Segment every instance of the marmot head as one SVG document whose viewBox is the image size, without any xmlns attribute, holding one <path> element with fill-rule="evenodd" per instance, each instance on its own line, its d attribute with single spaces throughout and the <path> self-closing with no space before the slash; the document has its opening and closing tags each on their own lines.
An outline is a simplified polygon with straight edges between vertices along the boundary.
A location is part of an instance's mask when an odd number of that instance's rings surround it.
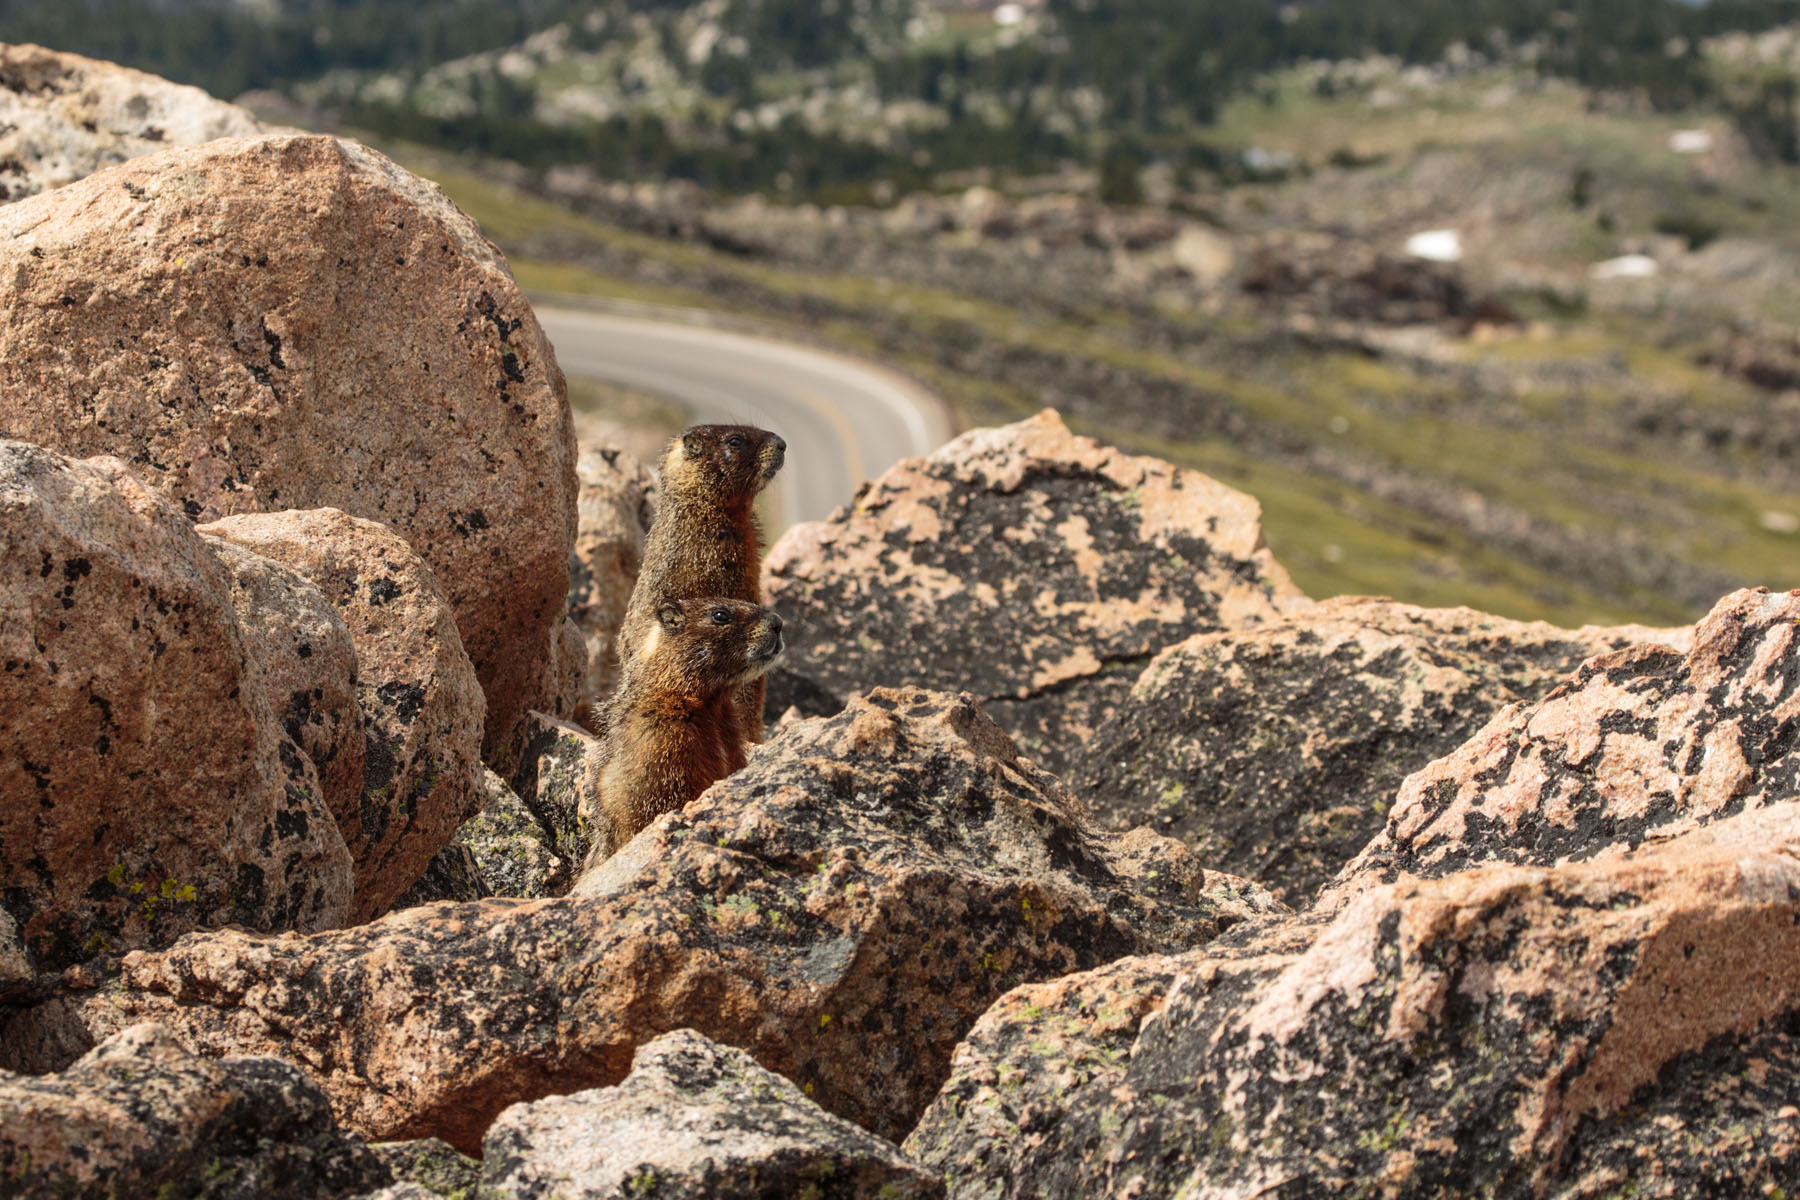
<svg viewBox="0 0 1800 1200">
<path fill-rule="evenodd" d="M 670 443 L 661 466 L 665 494 L 697 493 L 727 503 L 751 498 L 771 481 L 784 463 L 786 445 L 783 439 L 771 432 L 744 425 L 701 425 L 688 428 Z"/>
<path fill-rule="evenodd" d="M 655 623 L 643 641 L 637 657 L 658 679 L 690 696 L 712 696 L 766 673 L 785 648 L 782 619 L 769 607 L 731 599 L 710 598 L 666 602 L 658 606 Z"/>
</svg>

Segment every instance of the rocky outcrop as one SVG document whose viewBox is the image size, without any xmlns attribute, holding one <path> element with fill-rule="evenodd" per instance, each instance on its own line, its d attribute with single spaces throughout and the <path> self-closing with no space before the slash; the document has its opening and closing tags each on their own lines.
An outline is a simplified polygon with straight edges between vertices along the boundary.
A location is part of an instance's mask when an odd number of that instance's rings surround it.
<svg viewBox="0 0 1800 1200">
<path fill-rule="evenodd" d="M 354 1196 L 388 1183 L 391 1174 L 367 1147 L 337 1126 L 319 1089 L 295 1065 L 270 1058 L 203 1059 L 186 1052 L 161 1026 L 139 1025 L 115 1035 L 60 1075 L 29 1077 L 0 1072 L 0 1185 L 8 1195 L 128 1198 L 154 1196 L 307 1200 Z"/>
<path fill-rule="evenodd" d="M 848 1200 L 944 1196 L 942 1179 L 903 1158 L 893 1145 L 819 1108 L 789 1081 L 761 1067 L 746 1052 L 721 1046 L 690 1030 L 676 1030 L 637 1049 L 630 1074 L 619 1085 L 514 1106 L 502 1114 L 484 1140 L 483 1193 L 532 1200 L 653 1196 L 707 1200 L 715 1197 L 802 1196 Z"/>
<path fill-rule="evenodd" d="M 571 567 L 569 617 L 585 638 L 586 658 L 582 704 L 576 718 L 591 723 L 592 712 L 610 696 L 618 681 L 619 665 L 614 640 L 625 615 L 641 563 L 644 540 L 655 512 L 657 480 L 649 468 L 626 452 L 608 445 L 583 445 L 577 464 L 579 487 L 577 533 Z"/>
<path fill-rule="evenodd" d="M 1378 252 L 1360 239 L 1275 236 L 1262 241 L 1250 251 L 1238 282 L 1242 291 L 1285 313 L 1299 312 L 1376 325 L 1402 326 L 1451 321 L 1467 328 L 1479 323 L 1498 326 L 1519 320 L 1501 297 L 1475 289 L 1459 266 Z"/>
<path fill-rule="evenodd" d="M 1383 831 L 1332 886 L 1337 902 L 1373 882 L 1441 875 L 1491 861 L 1543 866 L 1678 834 L 1730 814 L 1800 797 L 1800 594 L 1747 590 L 1728 595 L 1695 627 L 1691 651 L 1652 644 L 1599 656 L 1535 705 L 1509 705 L 1460 748 L 1410 776 L 1401 787 Z"/>
<path fill-rule="evenodd" d="M 245 137 L 263 133 L 263 127 L 247 110 L 216 100 L 202 91 L 110 63 L 27 44 L 0 45 L 0 201 L 16 200 L 69 183 L 112 165 L 172 146 L 197 144 L 224 137 Z"/>
<path fill-rule="evenodd" d="M 308 938 L 225 933 L 189 939 L 169 953 L 128 956 L 119 983 L 94 995 L 84 1011 L 96 1031 L 146 1017 L 170 1022 L 187 1045 L 210 1053 L 277 1052 L 307 1067 L 348 1125 L 373 1137 L 438 1136 L 471 1153 L 498 1112 L 510 1103 L 619 1082 L 637 1046 L 683 1026 L 747 1050 L 831 1111 L 892 1139 L 903 1134 L 942 1080 L 953 1046 L 987 1006 L 1011 987 L 1131 955 L 1197 946 L 1232 924 L 1279 907 L 1244 881 L 1202 870 L 1181 844 L 1151 834 L 1103 835 L 1077 799 L 1024 757 L 971 700 L 913 690 L 872 693 L 830 720 L 792 724 L 685 810 L 664 816 L 563 899 L 420 906 L 357 929 Z"/>
<path fill-rule="evenodd" d="M 1791 1016 L 1800 997 L 1800 805 L 1784 803 L 1602 860 L 1553 868 L 1500 866 L 1369 888 L 1320 929 L 1304 921 L 1229 937 L 1177 961 L 1124 964 L 1064 985 L 1056 1011 L 1013 1008 L 1027 1023 L 1008 1038 L 978 1032 L 908 1146 L 950 1175 L 952 1195 L 1218 1196 L 1258 1190 L 1288 1196 L 1361 1196 L 1375 1180 L 1384 1196 L 1493 1195 L 1601 1196 L 1641 1179 L 1651 1195 L 1756 1195 L 1800 1170 L 1797 1112 L 1772 1103 L 1798 1086 Z M 1060 1095 L 1029 1081 L 1040 1102 L 1024 1139 L 996 1127 L 993 1085 L 1041 1071 L 1038 1047 L 1019 1035 L 1077 1020 L 1083 1007 L 1150 1007 L 1126 1051 L 1091 1038 L 1107 1058 L 1088 1081 Z"/>
<path fill-rule="evenodd" d="M 1150 655 L 1195 633 L 1259 626 L 1307 603 L 1263 544 L 1257 502 L 1198 473 L 1135 457 L 1070 434 L 1052 410 L 1016 425 L 967 433 L 929 458 L 902 461 L 826 522 L 796 526 L 777 544 L 765 564 L 764 591 L 792 627 L 786 669 L 840 699 L 868 687 L 903 684 L 971 691 L 1028 752 L 1056 771 L 1119 705 Z"/>
<path fill-rule="evenodd" d="M 484 799 L 480 750 L 484 701 L 453 616 L 428 565 L 391 529 L 330 509 L 233 516 L 201 527 L 201 531 L 288 566 L 311 582 L 335 608 L 354 640 L 357 659 L 356 685 L 365 742 L 363 776 L 355 810 L 339 817 L 356 869 L 356 911 L 361 920 L 384 910 L 414 881 Z"/>
<path fill-rule="evenodd" d="M 50 972 L 110 950 L 169 942 L 191 928 L 234 923 L 260 929 L 329 928 L 351 912 L 351 863 L 310 759 L 285 733 L 261 686 L 269 676 L 234 609 L 232 577 L 178 510 L 111 459 L 78 461 L 20 442 L 0 442 L 0 529 L 5 547 L 0 606 L 0 896 L 37 971 Z"/>
<path fill-rule="evenodd" d="M 1110 823 L 1121 828 L 1144 824 L 1188 842 L 1205 863 L 1259 880 L 1293 903 L 1306 902 L 1380 831 L 1396 789 L 1407 775 L 1460 745 L 1505 704 L 1537 699 L 1589 657 L 1649 640 L 1685 650 L 1693 631 L 1635 627 L 1568 630 L 1460 609 L 1428 609 L 1371 598 L 1339 598 L 1258 629 L 1198 635 L 1153 658 L 1113 717 L 1073 753 L 1067 780 Z"/>
<path fill-rule="evenodd" d="M 0 433 L 79 455 L 113 453 L 199 521 L 255 511 L 331 507 L 391 526 L 434 570 L 488 698 L 487 752 L 498 767 L 510 770 L 515 734 L 527 708 L 568 714 L 575 698 L 538 694 L 551 678 L 552 633 L 564 618 L 576 508 L 572 442 L 564 383 L 549 346 L 495 247 L 438 190 L 363 147 L 328 137 L 268 136 L 151 154 L 0 211 Z"/>
</svg>

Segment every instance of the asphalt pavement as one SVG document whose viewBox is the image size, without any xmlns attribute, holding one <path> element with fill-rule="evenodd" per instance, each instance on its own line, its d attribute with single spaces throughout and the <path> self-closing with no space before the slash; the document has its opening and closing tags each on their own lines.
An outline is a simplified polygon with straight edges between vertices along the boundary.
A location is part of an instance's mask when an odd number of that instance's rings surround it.
<svg viewBox="0 0 1800 1200">
<path fill-rule="evenodd" d="M 778 507 L 784 523 L 820 519 L 851 498 L 860 485 L 904 457 L 928 454 L 954 433 L 943 404 L 911 381 L 873 364 L 804 346 L 700 325 L 555 307 L 533 306 L 565 374 L 600 380 L 677 400 L 694 412 L 696 423 L 749 423 L 778 433 L 787 442 L 787 465 L 776 481 Z"/>
</svg>

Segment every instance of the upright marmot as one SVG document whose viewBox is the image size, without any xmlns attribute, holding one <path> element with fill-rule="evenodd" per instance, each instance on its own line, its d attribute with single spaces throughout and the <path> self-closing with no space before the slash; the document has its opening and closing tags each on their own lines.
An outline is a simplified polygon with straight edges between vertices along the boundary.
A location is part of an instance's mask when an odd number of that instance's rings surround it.
<svg viewBox="0 0 1800 1200">
<path fill-rule="evenodd" d="M 662 461 L 659 508 L 646 539 L 642 564 L 617 641 L 622 674 L 654 630 L 660 606 L 670 603 L 712 597 L 759 603 L 762 532 L 753 501 L 784 464 L 786 443 L 777 435 L 747 425 L 703 425 L 689 428 L 671 442 Z M 733 722 L 744 742 L 759 742 L 763 731 L 764 682 L 759 675 L 732 699 Z"/>
<path fill-rule="evenodd" d="M 761 678 L 784 649 L 781 618 L 771 609 L 738 600 L 710 598 L 664 603 L 656 608 L 649 631 L 642 637 L 605 714 L 606 731 L 597 766 L 599 819 L 589 866 L 610 855 L 661 814 L 680 808 L 717 780 L 745 765 L 746 753 L 733 718 L 733 693 L 745 683 Z"/>
</svg>

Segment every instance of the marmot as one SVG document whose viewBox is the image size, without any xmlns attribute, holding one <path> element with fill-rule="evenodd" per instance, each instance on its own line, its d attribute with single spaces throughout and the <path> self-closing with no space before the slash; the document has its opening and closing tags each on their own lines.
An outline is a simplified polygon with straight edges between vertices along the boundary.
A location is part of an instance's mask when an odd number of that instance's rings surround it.
<svg viewBox="0 0 1800 1200">
<path fill-rule="evenodd" d="M 605 733 L 597 766 L 598 808 L 603 815 L 589 860 L 590 866 L 611 855 L 659 815 L 682 807 L 717 780 L 745 765 L 746 751 L 734 722 L 732 696 L 739 687 L 762 676 L 784 649 L 781 618 L 771 609 L 739 600 L 708 598 L 660 604 L 607 708 Z"/>
<path fill-rule="evenodd" d="M 712 597 L 759 603 L 762 532 L 753 500 L 783 466 L 786 444 L 778 435 L 747 425 L 702 425 L 689 428 L 671 442 L 662 461 L 659 508 L 647 536 L 640 570 L 617 641 L 622 675 L 655 627 L 655 616 L 663 604 Z M 765 684 L 760 674 L 733 697 L 733 722 L 742 741 L 754 743 L 762 740 Z"/>
</svg>

